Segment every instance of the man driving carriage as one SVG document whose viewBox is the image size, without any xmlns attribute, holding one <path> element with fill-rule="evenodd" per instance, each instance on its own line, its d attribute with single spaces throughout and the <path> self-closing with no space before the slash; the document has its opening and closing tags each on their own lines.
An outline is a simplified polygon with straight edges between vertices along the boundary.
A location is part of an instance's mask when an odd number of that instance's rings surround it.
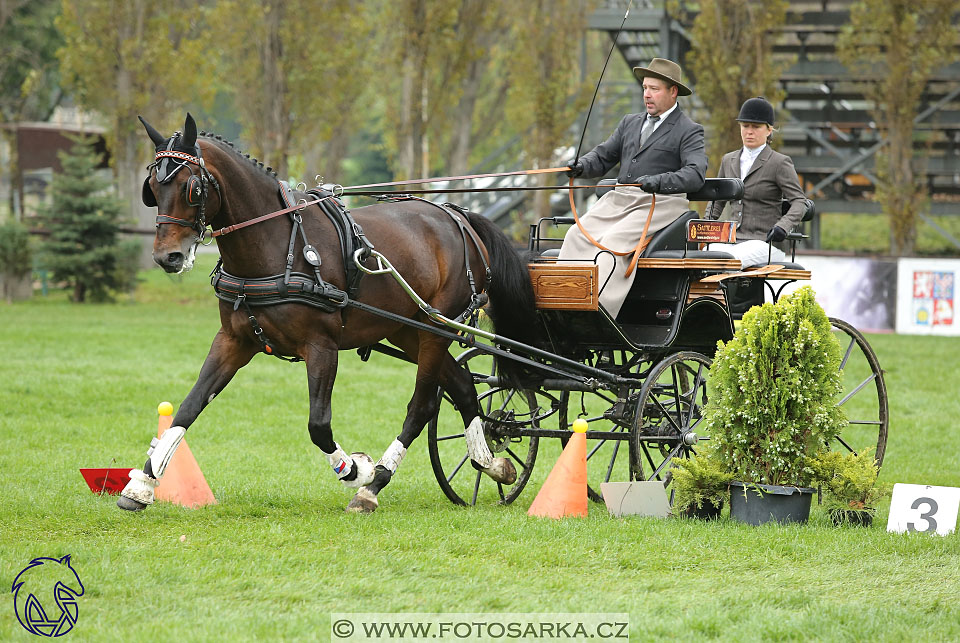
<svg viewBox="0 0 960 643">
<path fill-rule="evenodd" d="M 598 263 L 601 283 L 610 276 L 599 296 L 600 304 L 615 319 L 632 285 L 635 272 L 629 269 L 633 253 L 642 251 L 644 245 L 656 231 L 666 226 L 690 208 L 686 194 L 703 188 L 707 165 L 703 127 L 685 115 L 677 103 L 678 96 L 689 96 L 693 92 L 681 82 L 682 72 L 678 63 L 656 57 L 645 67 L 634 67 L 634 73 L 643 83 L 644 113 L 625 115 L 608 139 L 581 157 L 570 161 L 568 174 L 573 177 L 602 177 L 619 163 L 618 186 L 602 196 L 566 235 L 559 256 L 560 260 L 589 260 Z"/>
</svg>

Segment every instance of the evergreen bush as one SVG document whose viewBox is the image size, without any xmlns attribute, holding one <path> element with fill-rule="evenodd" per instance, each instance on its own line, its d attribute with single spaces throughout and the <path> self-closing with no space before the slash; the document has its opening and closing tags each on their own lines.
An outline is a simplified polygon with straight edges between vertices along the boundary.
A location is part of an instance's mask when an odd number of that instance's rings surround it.
<svg viewBox="0 0 960 643">
<path fill-rule="evenodd" d="M 807 460 L 824 449 L 846 424 L 846 418 L 836 401 L 841 391 L 839 344 L 832 333 L 830 321 L 815 300 L 813 290 L 806 286 L 777 301 L 753 308 L 745 314 L 735 336 L 726 343 L 720 342 L 711 373 L 711 396 L 704 411 L 712 449 L 723 464 L 739 481 L 772 485 L 806 485 L 814 477 Z"/>
<path fill-rule="evenodd" d="M 879 471 L 874 455 L 873 449 L 867 449 L 858 454 L 833 451 L 822 453 L 811 459 L 810 464 L 816 479 L 822 485 L 824 492 L 824 505 L 827 510 L 858 511 L 874 512 L 876 503 L 889 492 L 887 486 L 877 482 Z"/>
<path fill-rule="evenodd" d="M 32 267 L 32 252 L 28 229 L 20 223 L 15 221 L 11 221 L 0 225 L 0 274 L 3 278 L 3 296 L 8 302 L 12 299 L 15 282 L 30 274 Z"/>
<path fill-rule="evenodd" d="M 108 192 L 109 183 L 96 173 L 101 158 L 96 154 L 91 141 L 77 138 L 69 152 L 58 152 L 63 171 L 55 174 L 52 183 L 52 204 L 40 211 L 44 226 L 49 232 L 49 236 L 42 246 L 42 259 L 45 267 L 51 271 L 53 280 L 73 290 L 72 300 L 83 303 L 88 297 L 95 301 L 109 301 L 115 292 L 130 288 L 134 280 L 120 266 L 129 264 L 132 244 L 119 242 L 119 228 L 122 221 L 123 203 Z"/>
<path fill-rule="evenodd" d="M 717 507 L 721 507 L 726 497 L 729 483 L 734 479 L 734 475 L 728 472 L 721 462 L 708 452 L 704 452 L 688 458 L 673 458 L 671 462 L 672 480 L 671 487 L 674 493 L 674 513 L 680 513 L 694 508 L 702 509 L 705 501 Z"/>
</svg>

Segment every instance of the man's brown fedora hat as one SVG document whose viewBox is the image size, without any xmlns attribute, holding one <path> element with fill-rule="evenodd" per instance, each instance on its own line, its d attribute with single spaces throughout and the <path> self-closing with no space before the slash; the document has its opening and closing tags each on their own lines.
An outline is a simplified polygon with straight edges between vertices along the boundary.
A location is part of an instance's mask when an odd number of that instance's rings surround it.
<svg viewBox="0 0 960 643">
<path fill-rule="evenodd" d="M 690 89 L 681 82 L 682 72 L 680 66 L 676 63 L 667 59 L 657 58 L 653 58 L 647 67 L 635 67 L 633 70 L 636 76 L 642 81 L 644 77 L 656 77 L 674 84 L 678 86 L 678 96 L 686 96 L 692 94 L 692 90 Z"/>
</svg>

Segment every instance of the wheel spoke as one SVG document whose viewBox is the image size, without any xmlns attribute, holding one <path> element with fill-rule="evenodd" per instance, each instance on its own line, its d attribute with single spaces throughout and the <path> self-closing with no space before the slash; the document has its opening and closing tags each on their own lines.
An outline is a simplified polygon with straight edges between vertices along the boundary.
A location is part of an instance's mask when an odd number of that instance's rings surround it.
<svg viewBox="0 0 960 643">
<path fill-rule="evenodd" d="M 605 482 L 609 482 L 611 478 L 615 462 L 617 458 L 618 451 L 620 447 L 620 441 L 618 440 L 615 444 L 613 448 L 613 453 L 611 457 L 610 462 L 608 466 L 606 476 L 604 480 Z"/>
<path fill-rule="evenodd" d="M 862 389 L 876 378 L 876 373 L 873 373 L 862 382 L 853 390 L 849 393 L 839 402 L 838 401 L 838 406 L 841 406 Z"/>
<path fill-rule="evenodd" d="M 479 471 L 477 471 L 475 481 L 471 505 L 475 506 L 477 503 L 481 478 L 483 474 Z"/>
<path fill-rule="evenodd" d="M 466 434 L 462 432 L 458 434 L 453 434 L 436 438 L 436 441 L 440 442 L 443 441 L 454 439 L 464 438 Z"/>
<path fill-rule="evenodd" d="M 452 480 L 457 474 L 461 468 L 465 463 L 469 457 L 469 453 L 462 458 L 457 466 L 447 478 L 448 483 L 452 481 Z"/>
<path fill-rule="evenodd" d="M 682 448 L 682 444 L 677 444 L 671 451 L 670 453 L 656 469 L 653 473 L 652 477 L 658 477 L 660 473 L 663 469 L 679 452 Z"/>
<path fill-rule="evenodd" d="M 840 370 L 844 369 L 852 353 L 853 348 L 856 342 L 855 338 L 851 336 L 850 341 L 847 347 L 843 358 L 840 365 Z"/>
<path fill-rule="evenodd" d="M 848 450 L 852 453 L 856 453 L 856 452 L 841 436 L 837 435 L 836 434 L 835 439 Z"/>
</svg>

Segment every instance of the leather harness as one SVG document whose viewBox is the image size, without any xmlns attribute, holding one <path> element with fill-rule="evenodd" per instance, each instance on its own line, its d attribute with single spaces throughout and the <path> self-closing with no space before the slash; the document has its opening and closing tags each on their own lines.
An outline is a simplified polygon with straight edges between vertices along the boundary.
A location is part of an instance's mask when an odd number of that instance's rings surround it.
<svg viewBox="0 0 960 643">
<path fill-rule="evenodd" d="M 211 284 L 217 297 L 233 304 L 234 311 L 244 306 L 254 333 L 261 343 L 264 352 L 288 361 L 300 361 L 300 357 L 288 358 L 276 352 L 257 321 L 252 308 L 287 303 L 302 303 L 329 313 L 350 306 L 393 319 L 400 317 L 353 300 L 363 274 L 355 262 L 364 260 L 374 248 L 339 197 L 324 186 L 304 192 L 314 200 L 298 200 L 287 183 L 279 181 L 280 200 L 287 208 L 249 221 L 258 222 L 279 214 L 289 214 L 292 224 L 284 273 L 266 277 L 242 278 L 224 271 L 221 259 L 211 273 Z M 337 230 L 347 285 L 346 291 L 324 281 L 320 273 L 321 257 L 319 251 L 310 244 L 302 224 L 302 211 L 315 203 Z M 488 286 L 491 278 L 490 268 L 482 251 L 482 245 L 474 230 L 463 220 L 464 210 L 452 204 L 439 205 L 416 197 L 404 195 L 383 200 L 395 201 L 416 199 L 435 206 L 448 215 L 458 226 L 463 242 L 467 278 L 471 289 L 471 303 L 456 319 L 462 321 L 474 314 L 487 300 L 478 292 L 476 279 L 470 265 L 468 239 L 473 243 L 483 263 L 484 278 L 481 290 Z M 302 255 L 313 268 L 313 275 L 293 271 L 297 238 L 302 240 Z M 213 236 L 220 236 L 246 226 L 240 224 L 215 231 Z"/>
</svg>

